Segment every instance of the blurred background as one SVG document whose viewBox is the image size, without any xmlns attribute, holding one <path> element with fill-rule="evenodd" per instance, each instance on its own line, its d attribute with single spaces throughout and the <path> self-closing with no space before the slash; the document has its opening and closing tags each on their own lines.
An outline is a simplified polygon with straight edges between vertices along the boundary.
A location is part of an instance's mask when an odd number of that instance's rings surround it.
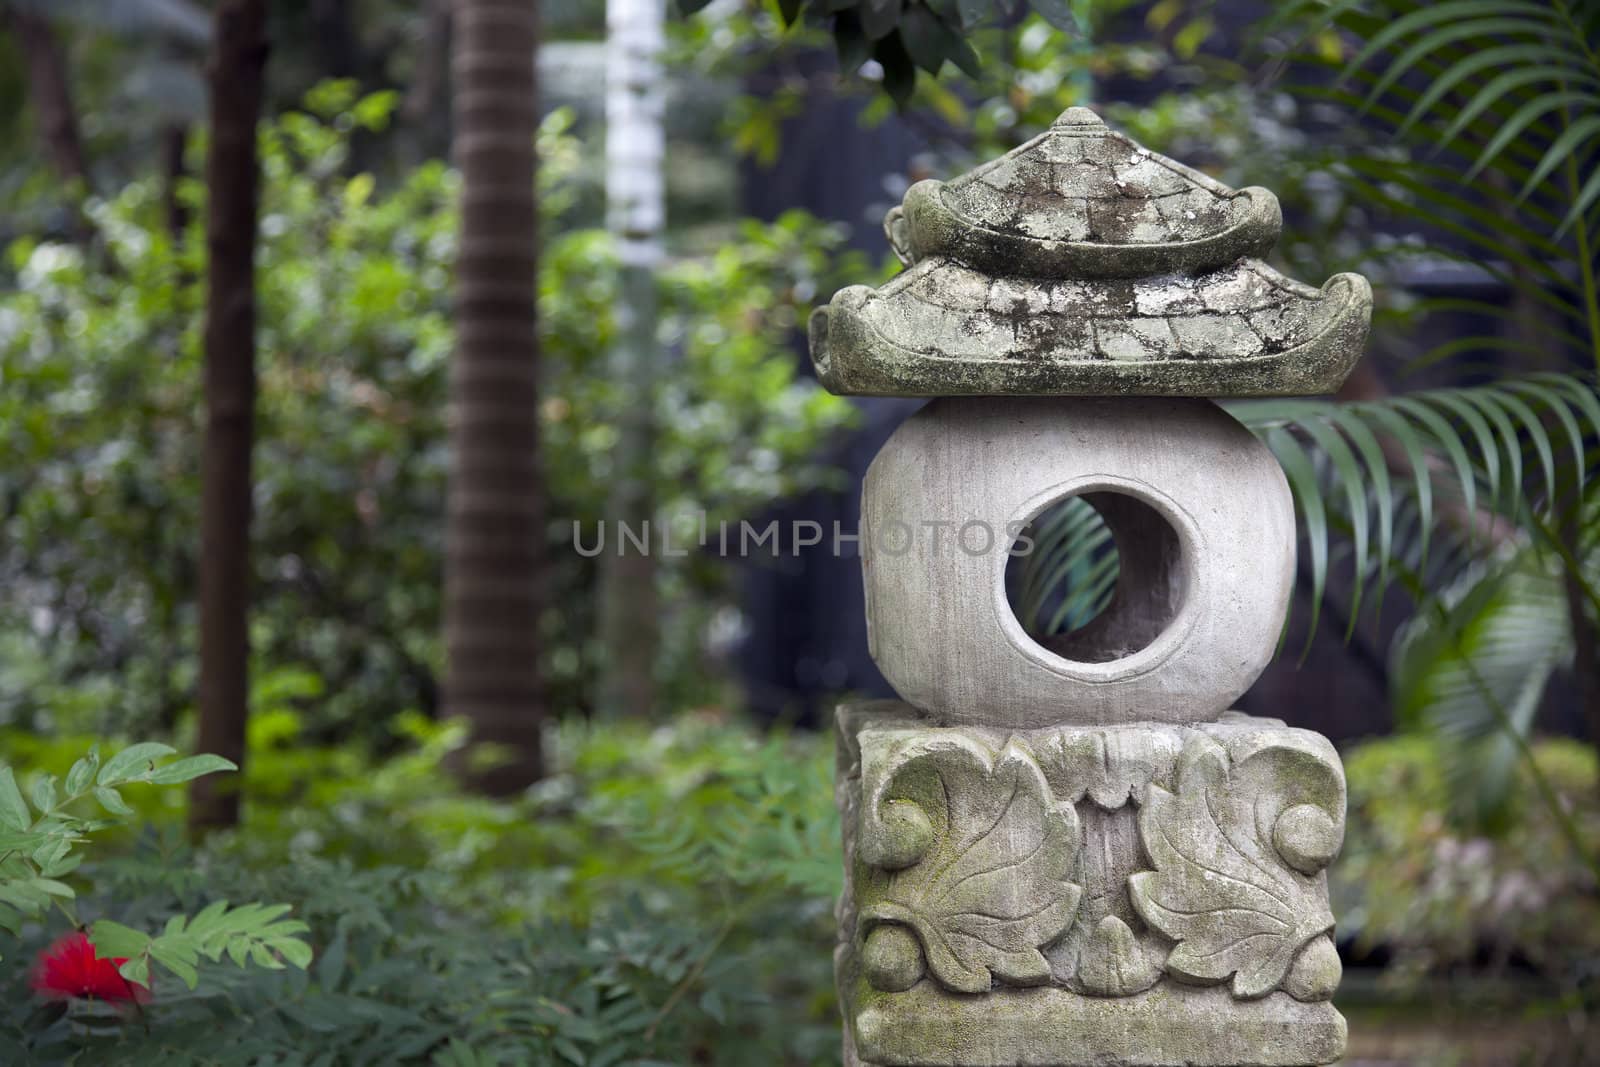
<svg viewBox="0 0 1600 1067">
<path fill-rule="evenodd" d="M 1299 504 L 1301 582 L 1277 659 L 1240 707 L 1330 735 L 1348 765 L 1351 826 L 1333 876 L 1353 1062 L 1583 1064 L 1600 992 L 1600 595 L 1600 510 L 1592 483 L 1600 424 L 1600 5 L 1590 0 L 1305 2 L 1066 0 L 542 0 L 0 0 L 0 757 L 35 804 L 90 746 L 152 741 L 229 758 L 242 772 L 181 791 L 137 785 L 70 878 L 78 914 L 150 929 L 221 898 L 292 903 L 318 959 L 304 972 L 204 963 L 194 990 L 159 974 L 137 1018 L 29 996 L 28 960 L 63 926 L 22 906 L 0 962 L 0 1059 L 9 1062 L 315 1063 L 832 1064 L 839 1058 L 831 963 L 839 833 L 832 803 L 832 709 L 841 699 L 892 695 L 867 654 L 858 558 L 829 551 L 834 522 L 854 532 L 860 480 L 875 451 L 919 400 L 834 398 L 816 387 L 805 350 L 805 316 L 844 284 L 878 284 L 899 270 L 880 225 L 912 181 L 953 176 L 1038 134 L 1065 107 L 1087 103 L 1135 140 L 1236 186 L 1266 185 L 1285 207 L 1275 266 L 1309 285 L 1350 269 L 1371 278 L 1378 303 L 1368 355 L 1337 398 L 1229 404 L 1281 459 Z M 1036 634 L 1075 629 L 1106 603 L 1116 552 L 1094 516 L 1059 515 L 1017 610 Z M 824 543 L 798 552 L 581 553 L 603 519 L 690 530 L 819 522 Z M 49 870 L 5 847 L 0 885 Z"/>
</svg>

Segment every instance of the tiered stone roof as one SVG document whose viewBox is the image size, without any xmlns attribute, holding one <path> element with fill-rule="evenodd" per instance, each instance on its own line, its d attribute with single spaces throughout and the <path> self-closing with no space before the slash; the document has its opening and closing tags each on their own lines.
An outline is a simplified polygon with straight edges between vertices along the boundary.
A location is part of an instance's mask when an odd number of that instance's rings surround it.
<svg viewBox="0 0 1600 1067">
<path fill-rule="evenodd" d="M 1320 393 L 1337 388 L 1361 352 L 1370 316 L 1371 289 L 1360 275 L 1340 273 L 1318 290 L 1286 278 L 1255 257 L 1268 253 L 1282 228 L 1274 194 L 1257 187 L 1236 191 L 1112 132 L 1087 108 L 1071 108 L 1043 135 L 951 182 L 919 181 L 885 220 L 891 242 L 910 269 L 879 289 L 849 286 L 812 317 L 810 347 L 821 381 L 837 393 L 884 395 L 1036 394 L 1249 396 Z"/>
</svg>

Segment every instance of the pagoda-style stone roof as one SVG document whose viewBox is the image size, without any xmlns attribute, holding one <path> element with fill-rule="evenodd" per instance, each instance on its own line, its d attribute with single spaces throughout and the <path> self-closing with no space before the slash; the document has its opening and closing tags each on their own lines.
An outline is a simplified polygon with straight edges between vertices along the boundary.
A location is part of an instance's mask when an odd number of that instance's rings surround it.
<svg viewBox="0 0 1600 1067">
<path fill-rule="evenodd" d="M 1082 107 L 1069 109 L 1048 131 L 1011 152 L 948 183 L 931 180 L 917 183 L 906 194 L 902 211 L 911 258 L 948 254 L 987 270 L 1054 277 L 1130 277 L 1219 267 L 1245 255 L 1264 255 L 1274 244 L 1282 224 L 1277 198 L 1268 190 L 1255 187 L 1234 191 L 1199 172 L 1143 148 L 1103 125 L 1093 111 Z"/>
<path fill-rule="evenodd" d="M 1361 352 L 1370 316 L 1371 289 L 1361 276 L 1341 273 L 1318 290 L 1292 281 L 1251 256 L 1267 253 L 1282 226 L 1277 200 L 1265 189 L 1233 190 L 1109 131 L 1088 108 L 1072 108 L 1043 135 L 949 183 L 920 181 L 885 221 L 891 241 L 911 269 L 879 289 L 849 286 L 813 315 L 810 346 L 821 382 L 837 393 L 888 395 L 1031 394 L 1243 396 L 1317 394 L 1337 388 Z"/>
</svg>

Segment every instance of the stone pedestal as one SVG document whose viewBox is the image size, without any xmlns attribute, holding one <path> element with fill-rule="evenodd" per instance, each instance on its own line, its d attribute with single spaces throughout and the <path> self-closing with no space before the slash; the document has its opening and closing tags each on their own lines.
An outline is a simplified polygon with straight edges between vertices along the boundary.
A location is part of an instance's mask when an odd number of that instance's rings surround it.
<svg viewBox="0 0 1600 1067">
<path fill-rule="evenodd" d="M 1344 837 L 1345 783 L 1337 754 L 1321 735 L 1228 711 L 1269 662 L 1283 627 L 1294 574 L 1294 502 L 1272 454 L 1209 398 L 1310 393 L 1335 389 L 1359 356 L 1370 314 L 1370 289 L 1359 275 L 1339 275 L 1316 289 L 1285 278 L 1259 260 L 1279 235 L 1278 203 L 1267 189 L 1233 190 L 1108 130 L 1090 110 L 1072 108 L 1039 138 L 950 182 L 918 182 L 885 226 L 908 271 L 879 289 L 848 287 L 812 317 L 811 346 L 820 381 L 839 392 L 940 397 L 901 426 L 874 461 L 863 488 L 861 541 L 872 656 L 903 700 L 847 705 L 840 710 L 838 787 L 847 872 L 836 961 L 849 1067 L 1066 1067 L 1331 1064 L 1344 1054 L 1345 1022 L 1330 1002 L 1341 976 L 1324 873 Z M 1007 567 L 1028 549 L 1030 523 L 1073 496 L 1097 512 L 1117 547 L 1118 576 L 1109 606 L 1071 633 L 1031 632 L 1008 602 Z"/>
<path fill-rule="evenodd" d="M 1091 1064 L 1170 1065 L 1325 1064 L 1343 1055 L 1345 1022 L 1329 1001 L 1341 976 L 1323 871 L 1343 839 L 1345 797 L 1342 767 L 1326 738 L 1273 721 L 1228 713 L 1214 723 L 1047 727 L 1020 731 L 974 726 L 940 726 L 904 702 L 849 703 L 840 709 L 837 797 L 845 828 L 847 887 L 839 906 L 840 943 L 836 957 L 850 1067 L 1068 1067 Z"/>
</svg>

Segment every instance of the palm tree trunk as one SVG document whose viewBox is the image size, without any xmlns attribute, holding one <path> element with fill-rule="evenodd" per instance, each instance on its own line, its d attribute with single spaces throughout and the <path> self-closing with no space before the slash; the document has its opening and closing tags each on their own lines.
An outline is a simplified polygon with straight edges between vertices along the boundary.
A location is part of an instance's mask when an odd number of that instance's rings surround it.
<svg viewBox="0 0 1600 1067">
<path fill-rule="evenodd" d="M 659 368 L 655 271 L 663 257 L 664 199 L 664 81 L 660 54 L 664 47 L 664 0 L 607 0 L 606 179 L 608 226 L 618 239 L 622 268 L 617 338 L 609 372 L 624 400 L 607 519 L 638 531 L 653 518 L 655 503 L 650 468 L 654 435 L 653 394 Z M 631 548 L 617 535 L 615 552 L 601 556 L 599 622 L 603 659 L 597 705 L 604 716 L 648 715 L 656 704 L 655 663 L 660 643 L 654 555 Z"/>
<path fill-rule="evenodd" d="M 208 280 L 204 340 L 205 425 L 202 464 L 200 596 L 199 751 L 223 756 L 244 767 L 248 702 L 248 613 L 250 594 L 250 535 L 255 392 L 255 253 L 259 174 L 255 134 L 261 106 L 266 55 L 266 0 L 223 0 L 216 9 L 209 76 L 211 89 L 210 146 L 206 167 Z M 191 785 L 190 826 L 196 832 L 238 824 L 239 796 L 224 780 L 208 775 Z"/>
<path fill-rule="evenodd" d="M 448 660 L 444 711 L 470 720 L 473 742 L 498 745 L 509 758 L 490 768 L 465 768 L 473 785 L 494 795 L 516 792 L 542 773 L 541 725 L 546 703 L 539 661 L 545 551 L 544 498 L 538 427 L 539 348 L 536 315 L 538 244 L 535 179 L 537 3 L 533 0 L 458 0 L 454 19 L 455 158 L 462 175 L 462 215 L 456 289 L 457 345 L 451 368 L 451 466 L 446 537 L 445 640 Z"/>
</svg>

